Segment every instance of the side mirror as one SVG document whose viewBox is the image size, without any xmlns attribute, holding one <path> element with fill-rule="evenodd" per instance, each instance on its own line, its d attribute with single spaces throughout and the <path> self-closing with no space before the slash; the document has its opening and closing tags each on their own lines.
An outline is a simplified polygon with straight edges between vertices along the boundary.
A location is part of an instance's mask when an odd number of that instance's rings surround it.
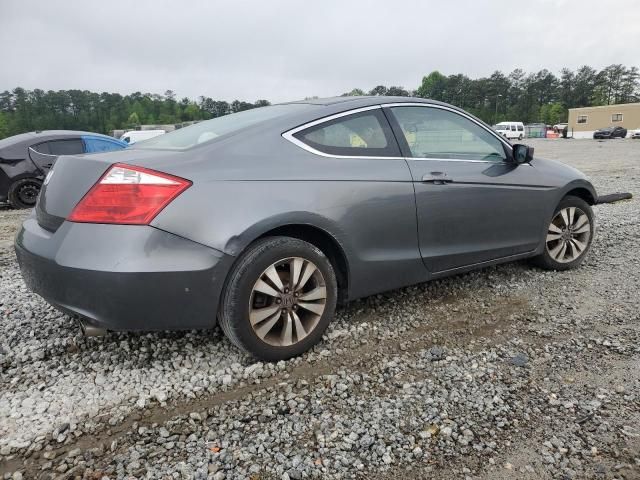
<svg viewBox="0 0 640 480">
<path fill-rule="evenodd" d="M 528 163 L 532 161 L 533 159 L 534 148 L 523 144 L 514 144 L 513 147 L 513 161 L 517 164 Z"/>
</svg>

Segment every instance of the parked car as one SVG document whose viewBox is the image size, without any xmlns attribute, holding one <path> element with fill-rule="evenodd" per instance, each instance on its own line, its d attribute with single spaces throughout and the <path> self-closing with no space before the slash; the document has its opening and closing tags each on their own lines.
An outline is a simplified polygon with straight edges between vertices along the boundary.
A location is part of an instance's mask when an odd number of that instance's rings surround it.
<svg viewBox="0 0 640 480">
<path fill-rule="evenodd" d="M 525 132 L 524 124 L 521 122 L 499 122 L 494 128 L 498 133 L 509 139 L 518 139 L 520 140 L 524 138 Z"/>
<path fill-rule="evenodd" d="M 129 144 L 133 144 L 137 142 L 149 139 L 166 133 L 166 131 L 161 129 L 157 130 L 136 130 L 125 132 L 119 139 Z"/>
<path fill-rule="evenodd" d="M 30 208 L 34 206 L 44 178 L 58 155 L 71 155 L 124 149 L 128 145 L 114 138 L 99 134 L 79 131 L 56 130 L 25 133 L 0 140 L 0 201 L 7 201 L 15 208 Z"/>
<path fill-rule="evenodd" d="M 558 124 L 554 124 L 553 127 L 552 127 L 555 133 L 563 133 L 563 130 L 568 129 L 568 123 L 556 123 Z"/>
<path fill-rule="evenodd" d="M 630 138 L 635 139 L 640 139 L 640 128 L 635 130 L 634 130 L 630 132 Z"/>
<path fill-rule="evenodd" d="M 608 127 L 597 130 L 594 132 L 593 137 L 595 139 L 610 139 L 618 137 L 621 138 L 625 138 L 627 134 L 627 129 L 619 126 L 614 127 Z"/>
<path fill-rule="evenodd" d="M 26 285 L 58 308 L 80 317 L 87 333 L 101 334 L 108 330 L 204 329 L 219 323 L 232 343 L 260 358 L 274 361 L 300 354 L 318 342 L 334 314 L 336 304 L 385 291 L 499 263 L 530 257 L 545 269 L 564 270 L 581 264 L 593 239 L 596 190 L 581 172 L 557 162 L 533 157 L 533 149 L 521 144 L 513 145 L 480 120 L 458 108 L 440 102 L 403 97 L 339 97 L 268 106 L 216 118 L 145 141 L 126 150 L 83 157 L 61 156 L 49 176 L 32 215 L 24 222 L 14 244 Z"/>
</svg>

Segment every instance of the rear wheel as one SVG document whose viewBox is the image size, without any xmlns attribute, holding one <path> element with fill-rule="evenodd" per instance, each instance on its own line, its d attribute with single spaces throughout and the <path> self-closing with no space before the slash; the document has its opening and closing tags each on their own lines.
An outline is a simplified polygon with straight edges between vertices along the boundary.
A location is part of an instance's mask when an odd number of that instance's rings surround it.
<svg viewBox="0 0 640 480">
<path fill-rule="evenodd" d="M 232 270 L 223 295 L 219 317 L 221 327 L 227 337 L 237 346 L 259 358 L 270 361 L 285 359 L 301 354 L 317 343 L 334 315 L 337 297 L 337 286 L 336 277 L 331 263 L 317 247 L 301 240 L 287 237 L 269 237 L 255 243 L 242 255 Z"/>
<path fill-rule="evenodd" d="M 551 270 L 567 270 L 579 266 L 583 261 L 591 245 L 594 232 L 594 218 L 592 210 L 588 203 L 580 198 L 572 196 L 567 196 L 560 203 L 555 211 L 548 228 L 545 240 L 545 248 L 542 254 L 532 260 L 540 267 Z"/>
<path fill-rule="evenodd" d="M 21 209 L 32 208 L 35 206 L 37 198 L 41 188 L 42 183 L 40 180 L 33 178 L 25 178 L 27 179 L 22 179 L 15 182 L 10 186 L 8 193 L 8 202 L 15 208 Z"/>
</svg>

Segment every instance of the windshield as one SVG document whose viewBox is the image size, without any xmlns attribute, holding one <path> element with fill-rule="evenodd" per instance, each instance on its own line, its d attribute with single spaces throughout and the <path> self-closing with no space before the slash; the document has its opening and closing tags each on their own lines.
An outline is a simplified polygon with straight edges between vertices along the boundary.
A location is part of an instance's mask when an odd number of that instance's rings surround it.
<svg viewBox="0 0 640 480">
<path fill-rule="evenodd" d="M 145 149 L 160 149 L 183 150 L 212 140 L 218 137 L 264 121 L 313 107 L 313 105 L 300 103 L 301 104 L 284 104 L 262 107 L 231 114 L 205 121 L 136 143 L 136 148 Z"/>
</svg>

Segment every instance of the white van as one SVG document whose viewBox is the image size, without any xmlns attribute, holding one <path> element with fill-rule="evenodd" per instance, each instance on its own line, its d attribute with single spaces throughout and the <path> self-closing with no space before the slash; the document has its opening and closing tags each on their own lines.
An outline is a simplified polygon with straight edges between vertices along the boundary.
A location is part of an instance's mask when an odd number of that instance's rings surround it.
<svg viewBox="0 0 640 480">
<path fill-rule="evenodd" d="M 494 130 L 498 133 L 509 139 L 516 139 L 520 140 L 524 138 L 525 134 L 525 130 L 523 122 L 501 122 L 494 126 Z"/>
<path fill-rule="evenodd" d="M 119 139 L 129 144 L 133 144 L 137 142 L 155 137 L 166 133 L 166 130 L 136 130 L 125 132 Z"/>
</svg>

